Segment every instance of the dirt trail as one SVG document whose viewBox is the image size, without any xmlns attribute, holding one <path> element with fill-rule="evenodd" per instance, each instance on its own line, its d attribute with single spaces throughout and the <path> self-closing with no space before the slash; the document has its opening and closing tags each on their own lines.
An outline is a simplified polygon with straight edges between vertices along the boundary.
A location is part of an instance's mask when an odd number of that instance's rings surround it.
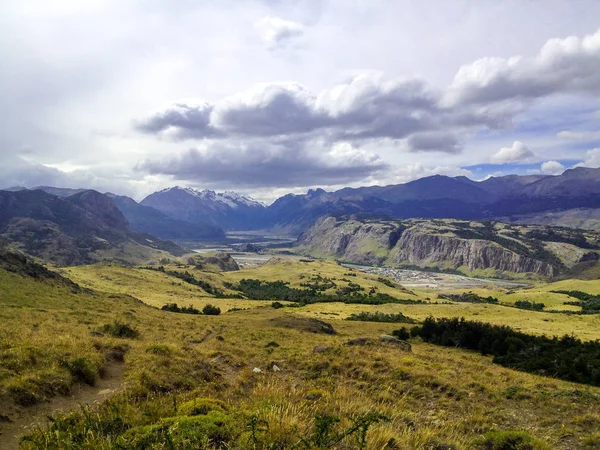
<svg viewBox="0 0 600 450">
<path fill-rule="evenodd" d="M 47 416 L 61 412 L 63 413 L 79 409 L 81 404 L 90 404 L 99 403 L 110 397 L 123 388 L 122 380 L 125 367 L 124 363 L 110 362 L 105 367 L 105 377 L 98 380 L 94 387 L 82 384 L 74 386 L 70 396 L 56 397 L 45 403 L 13 411 L 9 415 L 11 422 L 0 421 L 0 450 L 19 450 L 19 438 L 38 427 L 43 427 L 49 423 Z"/>
</svg>

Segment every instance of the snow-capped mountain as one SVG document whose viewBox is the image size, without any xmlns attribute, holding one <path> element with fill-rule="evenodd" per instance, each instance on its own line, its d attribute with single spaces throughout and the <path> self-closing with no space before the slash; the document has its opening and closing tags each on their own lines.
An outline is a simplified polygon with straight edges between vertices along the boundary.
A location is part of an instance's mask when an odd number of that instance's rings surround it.
<svg viewBox="0 0 600 450">
<path fill-rule="evenodd" d="M 141 205 L 150 206 L 173 218 L 190 222 L 203 222 L 231 230 L 240 229 L 259 228 L 264 225 L 266 205 L 253 199 L 249 196 L 230 191 L 220 193 L 210 190 L 199 190 L 177 186 L 155 192 L 142 200 Z"/>
</svg>

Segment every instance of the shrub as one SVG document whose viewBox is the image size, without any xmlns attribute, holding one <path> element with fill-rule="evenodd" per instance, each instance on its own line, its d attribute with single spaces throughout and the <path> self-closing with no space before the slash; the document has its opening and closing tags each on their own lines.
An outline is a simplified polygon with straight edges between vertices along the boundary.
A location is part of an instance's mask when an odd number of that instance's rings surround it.
<svg viewBox="0 0 600 450">
<path fill-rule="evenodd" d="M 492 296 L 484 297 L 478 295 L 471 292 L 466 293 L 456 294 L 442 294 L 438 295 L 438 299 L 445 299 L 450 300 L 455 302 L 472 303 L 479 303 L 498 304 L 498 299 Z"/>
<path fill-rule="evenodd" d="M 139 331 L 134 328 L 133 327 L 115 320 L 115 322 L 111 324 L 105 324 L 101 331 L 112 336 L 120 338 L 136 338 L 140 335 Z"/>
<path fill-rule="evenodd" d="M 163 344 L 156 344 L 150 346 L 146 349 L 146 353 L 149 353 L 159 355 L 171 355 L 173 350 L 170 346 Z"/>
<path fill-rule="evenodd" d="M 524 432 L 514 431 L 500 431 L 498 432 L 490 432 L 484 435 L 483 439 L 476 447 L 477 450 L 544 450 L 548 448 L 545 444 Z"/>
<path fill-rule="evenodd" d="M 224 413 L 227 411 L 227 407 L 225 403 L 219 400 L 210 398 L 197 398 L 180 405 L 178 411 L 178 415 L 183 416 L 189 416 L 206 415 L 213 411 Z"/>
<path fill-rule="evenodd" d="M 521 309 L 531 310 L 536 311 L 541 311 L 545 308 L 545 304 L 542 303 L 532 302 L 525 300 L 520 300 L 515 302 L 515 307 Z"/>
<path fill-rule="evenodd" d="M 570 381 L 600 386 L 600 341 L 583 342 L 575 337 L 566 335 L 560 338 L 530 335 L 516 331 L 507 326 L 498 326 L 480 322 L 443 318 L 437 320 L 429 316 L 422 325 L 411 329 L 411 335 L 419 335 L 424 341 L 443 346 L 460 347 L 478 351 L 485 355 L 490 354 L 494 356 L 493 362 L 514 369 L 541 375 L 551 376 Z"/>
<path fill-rule="evenodd" d="M 73 357 L 62 361 L 61 365 L 66 368 L 75 380 L 85 383 L 91 386 L 95 385 L 96 380 L 99 367 L 86 357 Z"/>
<path fill-rule="evenodd" d="M 169 303 L 162 306 L 161 310 L 172 312 L 191 314 L 200 314 L 200 311 L 196 308 L 190 305 L 190 306 L 185 307 L 180 307 L 175 303 Z"/>
<path fill-rule="evenodd" d="M 380 312 L 371 313 L 369 312 L 363 312 L 351 315 L 345 320 L 356 321 L 383 322 L 390 323 L 415 323 L 415 320 L 406 316 L 401 313 L 393 314 L 388 314 Z"/>
<path fill-rule="evenodd" d="M 219 315 L 221 314 L 221 310 L 220 308 L 210 304 L 206 304 L 202 310 L 203 315 Z"/>
<path fill-rule="evenodd" d="M 279 309 L 284 307 L 285 306 L 281 303 L 277 301 L 273 302 L 272 301 L 271 307 L 275 309 Z"/>
<path fill-rule="evenodd" d="M 220 448 L 233 439 L 234 435 L 234 428 L 231 417 L 218 411 L 212 411 L 205 415 L 175 417 L 160 420 L 159 424 L 135 427 L 129 430 L 120 437 L 117 442 L 118 448 L 144 449 L 149 448 Z"/>
<path fill-rule="evenodd" d="M 402 340 L 407 340 L 410 338 L 410 334 L 406 327 L 402 327 L 402 328 L 392 331 L 392 335 Z"/>
</svg>

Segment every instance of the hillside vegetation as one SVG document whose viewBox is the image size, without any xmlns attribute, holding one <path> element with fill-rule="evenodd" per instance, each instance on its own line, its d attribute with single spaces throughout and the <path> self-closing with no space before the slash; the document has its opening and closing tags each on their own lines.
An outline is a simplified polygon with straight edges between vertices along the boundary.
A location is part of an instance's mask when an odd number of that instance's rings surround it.
<svg viewBox="0 0 600 450">
<path fill-rule="evenodd" d="M 202 448 L 463 449 L 488 449 L 493 442 L 523 442 L 535 449 L 594 448 L 598 441 L 600 389 L 506 369 L 477 353 L 428 343 L 412 337 L 408 347 L 384 337 L 405 326 L 409 330 L 430 314 L 449 317 L 468 316 L 514 326 L 528 324 L 520 331 L 539 335 L 572 332 L 585 340 L 600 338 L 597 316 L 539 312 L 492 304 L 450 302 L 443 304 L 427 291 L 406 291 L 383 279 L 341 267 L 333 262 L 276 260 L 259 268 L 209 274 L 188 265 L 169 265 L 165 272 L 106 264 L 72 268 L 62 272 L 79 285 L 57 275 L 36 277 L 30 271 L 45 272 L 32 261 L 13 262 L 11 272 L 0 267 L 0 359 L 3 363 L 0 373 L 0 438 L 16 449 L 14 434 L 23 434 L 17 420 L 40 405 L 86 386 L 91 392 L 107 378 L 119 374 L 120 387 L 107 397 L 97 392 L 98 403 L 61 414 L 38 430 L 25 428 L 24 449 Z M 171 271 L 187 272 L 233 296 L 241 293 L 226 287 L 245 279 L 283 282 L 296 289 L 318 289 L 324 293 L 352 284 L 400 298 L 423 300 L 421 304 L 348 305 L 328 302 L 296 307 L 286 301 L 278 308 L 269 301 L 213 297 L 200 287 L 166 272 Z M 158 309 L 172 302 L 202 310 L 208 302 L 222 310 L 220 315 L 187 314 Z M 355 313 L 354 320 L 341 320 Z"/>
</svg>

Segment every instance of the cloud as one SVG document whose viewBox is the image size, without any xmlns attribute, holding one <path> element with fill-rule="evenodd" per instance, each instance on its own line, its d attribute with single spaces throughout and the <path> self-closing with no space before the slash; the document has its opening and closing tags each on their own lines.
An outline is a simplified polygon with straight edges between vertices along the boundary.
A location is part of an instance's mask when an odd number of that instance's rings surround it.
<svg viewBox="0 0 600 450">
<path fill-rule="evenodd" d="M 502 148 L 495 153 L 491 158 L 491 162 L 497 164 L 503 164 L 519 162 L 524 162 L 535 158 L 535 154 L 521 141 L 514 141 L 511 147 L 506 147 Z"/>
<path fill-rule="evenodd" d="M 560 139 L 579 142 L 590 142 L 600 140 L 600 131 L 583 131 L 579 132 L 567 131 L 562 131 L 557 133 L 556 137 Z"/>
<path fill-rule="evenodd" d="M 600 148 L 595 148 L 586 152 L 585 156 L 583 161 L 575 166 L 576 167 L 600 168 Z"/>
<path fill-rule="evenodd" d="M 600 66 L 600 29 L 594 34 L 580 38 L 573 35 L 564 39 L 549 39 L 534 58 L 527 58 L 516 56 L 508 58 L 486 57 L 461 67 L 443 98 L 442 103 L 446 107 L 464 104 L 482 104 L 515 100 L 526 101 L 559 93 L 577 93 L 597 96 L 600 92 L 600 78 L 597 71 Z"/>
<path fill-rule="evenodd" d="M 169 136 L 170 134 L 174 138 L 187 138 L 211 136 L 217 133 L 211 128 L 210 121 L 210 117 L 213 107 L 206 102 L 178 102 L 149 115 L 147 118 L 134 122 L 134 127 L 138 130 L 145 133 L 150 133 Z"/>
<path fill-rule="evenodd" d="M 256 22 L 255 25 L 259 32 L 263 41 L 272 49 L 280 48 L 288 45 L 293 41 L 301 37 L 305 32 L 305 28 L 302 24 L 274 16 L 267 16 Z"/>
<path fill-rule="evenodd" d="M 137 130 L 149 134 L 163 134 L 168 129 L 172 138 L 179 139 L 221 136 L 225 138 L 249 136 L 254 137 L 270 137 L 314 134 L 318 132 L 335 140 L 360 140 L 374 138 L 402 139 L 416 132 L 437 128 L 445 119 L 436 108 L 438 96 L 419 80 L 393 79 L 389 80 L 377 75 L 369 74 L 356 77 L 347 83 L 336 85 L 317 94 L 297 83 L 261 83 L 247 90 L 222 99 L 213 105 L 204 104 L 200 105 L 177 103 L 138 122 Z M 456 147 L 446 147 L 440 149 L 456 152 Z"/>
<path fill-rule="evenodd" d="M 559 162 L 557 161 L 547 161 L 541 164 L 541 169 L 542 173 L 555 175 L 560 174 L 565 171 L 565 166 Z"/>
<path fill-rule="evenodd" d="M 325 143 L 317 146 L 313 141 L 310 146 L 295 142 L 288 142 L 266 145 L 256 145 L 239 142 L 234 144 L 230 143 L 213 143 L 202 148 L 194 148 L 175 156 L 160 160 L 148 160 L 138 165 L 137 170 L 154 174 L 169 175 L 174 179 L 214 186 L 259 187 L 329 185 L 354 181 L 387 169 L 387 165 L 374 153 L 355 147 L 348 143 L 338 143 L 332 146 Z"/>
<path fill-rule="evenodd" d="M 414 152 L 433 152 L 437 151 L 452 154 L 461 152 L 463 148 L 456 135 L 443 131 L 435 131 L 431 132 L 416 133 L 410 136 L 407 140 L 407 146 L 409 151 Z"/>
</svg>

